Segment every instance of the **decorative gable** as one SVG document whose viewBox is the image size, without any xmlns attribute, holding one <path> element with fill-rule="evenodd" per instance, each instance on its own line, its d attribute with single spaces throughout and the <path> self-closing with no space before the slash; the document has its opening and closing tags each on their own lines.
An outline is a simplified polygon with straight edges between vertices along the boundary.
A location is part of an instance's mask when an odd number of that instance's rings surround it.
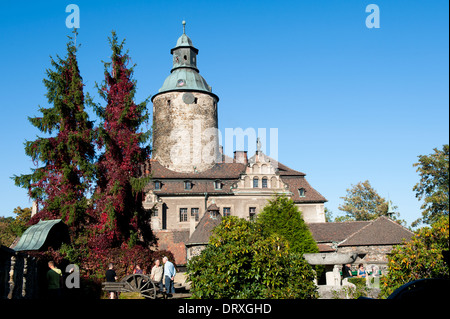
<svg viewBox="0 0 450 319">
<path fill-rule="evenodd" d="M 253 157 L 249 159 L 245 172 L 241 175 L 239 180 L 235 185 L 233 191 L 235 194 L 246 193 L 270 194 L 279 193 L 283 193 L 290 195 L 288 188 L 288 185 L 283 182 L 278 173 L 277 162 L 273 162 L 269 157 L 258 151 Z"/>
</svg>

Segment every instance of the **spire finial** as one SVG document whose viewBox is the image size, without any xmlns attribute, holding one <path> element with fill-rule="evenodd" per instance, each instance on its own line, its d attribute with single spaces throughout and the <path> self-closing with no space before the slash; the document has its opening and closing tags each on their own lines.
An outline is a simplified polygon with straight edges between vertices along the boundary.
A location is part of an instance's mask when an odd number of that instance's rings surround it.
<svg viewBox="0 0 450 319">
<path fill-rule="evenodd" d="M 186 21 L 184 20 L 182 21 L 183 29 L 183 34 L 185 34 L 185 29 Z"/>
</svg>

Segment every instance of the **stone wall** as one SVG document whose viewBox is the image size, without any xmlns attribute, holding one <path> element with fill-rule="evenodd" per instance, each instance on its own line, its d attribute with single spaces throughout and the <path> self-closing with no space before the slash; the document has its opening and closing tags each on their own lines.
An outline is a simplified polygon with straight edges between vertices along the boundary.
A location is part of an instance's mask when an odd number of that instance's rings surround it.
<svg viewBox="0 0 450 319">
<path fill-rule="evenodd" d="M 211 95 L 205 93 L 193 92 L 169 92 L 156 96 L 153 102 L 153 153 L 152 157 L 166 167 L 179 172 L 200 172 L 207 169 L 220 160 L 218 133 L 217 100 Z"/>
<path fill-rule="evenodd" d="M 391 245 L 375 245 L 373 246 L 351 246 L 339 247 L 338 250 L 339 253 L 358 253 L 359 256 L 355 263 L 359 263 L 368 264 L 372 263 L 377 264 L 387 264 L 388 260 L 387 261 L 387 256 L 391 251 L 394 247 Z"/>
<path fill-rule="evenodd" d="M 206 248 L 206 245 L 198 245 L 194 246 L 191 246 L 187 248 L 187 258 L 188 260 L 193 257 L 200 255 L 202 251 Z"/>
</svg>

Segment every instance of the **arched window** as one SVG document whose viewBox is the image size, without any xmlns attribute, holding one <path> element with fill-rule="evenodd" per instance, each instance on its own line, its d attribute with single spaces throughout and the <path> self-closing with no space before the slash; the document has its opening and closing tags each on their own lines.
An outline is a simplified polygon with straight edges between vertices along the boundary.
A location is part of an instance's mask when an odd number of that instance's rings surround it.
<svg viewBox="0 0 450 319">
<path fill-rule="evenodd" d="M 268 181 L 266 177 L 263 177 L 262 180 L 262 188 L 268 188 Z"/>
<path fill-rule="evenodd" d="M 253 180 L 253 188 L 258 188 L 259 186 L 259 179 L 256 177 L 254 177 Z"/>
</svg>

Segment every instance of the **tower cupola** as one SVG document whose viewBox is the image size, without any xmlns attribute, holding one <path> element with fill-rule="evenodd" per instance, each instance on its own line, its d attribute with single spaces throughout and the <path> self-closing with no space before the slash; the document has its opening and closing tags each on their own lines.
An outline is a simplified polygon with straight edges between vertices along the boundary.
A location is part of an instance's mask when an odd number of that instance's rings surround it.
<svg viewBox="0 0 450 319">
<path fill-rule="evenodd" d="M 166 78 L 162 86 L 159 90 L 157 94 L 152 97 L 152 101 L 158 94 L 165 92 L 178 91 L 190 91 L 205 92 L 213 96 L 218 102 L 219 98 L 216 95 L 212 93 L 212 88 L 208 85 L 206 81 L 199 73 L 197 66 L 197 55 L 199 50 L 193 46 L 191 39 L 186 35 L 185 30 L 186 22 L 183 20 L 183 34 L 178 39 L 175 47 L 170 51 L 173 56 L 173 66 L 171 70 L 171 74 Z"/>
<path fill-rule="evenodd" d="M 194 47 L 191 40 L 185 33 L 185 26 L 187 22 L 183 21 L 183 34 L 179 38 L 177 42 L 175 48 L 171 49 L 171 53 L 173 56 L 173 67 L 171 72 L 179 68 L 190 68 L 198 72 L 199 72 L 196 65 L 196 57 L 198 53 L 198 49 Z"/>
</svg>

